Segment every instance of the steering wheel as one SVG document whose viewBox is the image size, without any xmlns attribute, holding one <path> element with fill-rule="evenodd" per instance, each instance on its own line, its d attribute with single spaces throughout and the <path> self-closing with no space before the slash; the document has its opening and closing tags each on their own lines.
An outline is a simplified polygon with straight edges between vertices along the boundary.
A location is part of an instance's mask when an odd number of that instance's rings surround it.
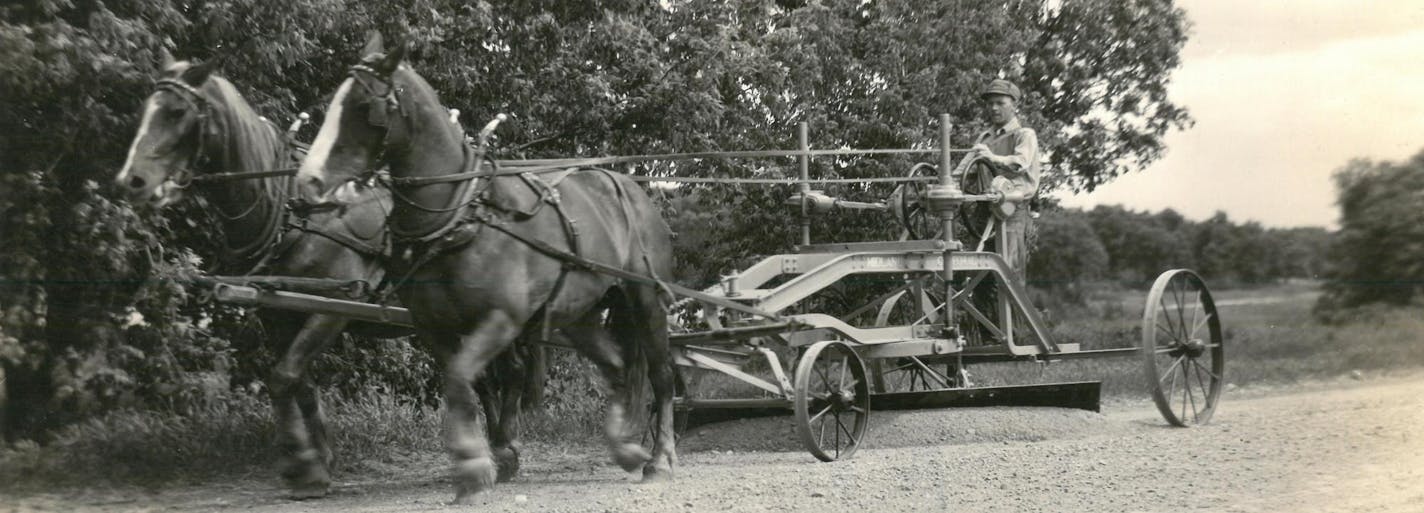
<svg viewBox="0 0 1424 513">
<path fill-rule="evenodd" d="M 958 215 L 966 235 L 965 240 L 977 242 L 992 234 L 995 220 L 1008 217 L 998 205 L 986 202 L 967 202 L 960 205 Z M 992 166 L 969 155 L 966 159 L 975 159 L 959 165 L 962 172 L 959 177 L 961 190 L 967 194 L 986 194 L 994 191 L 994 175 Z"/>
</svg>

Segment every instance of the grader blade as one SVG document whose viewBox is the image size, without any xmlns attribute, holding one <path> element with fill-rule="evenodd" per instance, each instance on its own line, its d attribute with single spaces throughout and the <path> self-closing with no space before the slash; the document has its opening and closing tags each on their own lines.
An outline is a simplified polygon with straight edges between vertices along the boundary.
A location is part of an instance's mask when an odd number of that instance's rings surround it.
<svg viewBox="0 0 1424 513">
<path fill-rule="evenodd" d="M 985 387 L 872 394 L 871 406 L 873 410 L 899 410 L 941 408 L 1006 406 L 1031 407 L 1055 407 L 1079 409 L 1100 412 L 1100 381 Z"/>
</svg>

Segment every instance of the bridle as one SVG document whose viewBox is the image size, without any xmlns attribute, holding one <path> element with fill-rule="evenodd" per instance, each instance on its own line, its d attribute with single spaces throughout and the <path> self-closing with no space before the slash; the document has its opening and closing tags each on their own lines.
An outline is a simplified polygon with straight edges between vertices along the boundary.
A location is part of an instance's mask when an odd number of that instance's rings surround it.
<svg viewBox="0 0 1424 513">
<path fill-rule="evenodd" d="M 195 176 L 191 169 L 197 164 L 198 159 L 203 158 L 206 143 L 205 128 L 211 105 L 198 89 L 176 78 L 167 78 L 157 81 L 156 91 L 167 91 L 182 99 L 192 110 L 197 111 L 197 142 L 195 150 L 190 154 L 179 169 L 164 181 L 170 182 L 180 189 L 187 189 L 194 181 Z"/>
<path fill-rule="evenodd" d="M 206 149 L 208 145 L 207 126 L 214 105 L 199 89 L 177 78 L 164 78 L 157 82 L 155 90 L 169 92 L 182 99 L 190 109 L 197 112 L 195 149 L 184 161 L 182 166 L 165 180 L 179 189 L 186 189 L 190 186 L 226 182 L 235 179 L 264 178 L 271 176 L 289 176 L 293 173 L 282 171 L 266 171 L 196 175 L 193 170 L 206 156 Z M 251 203 L 235 214 L 229 214 L 219 207 L 214 209 L 219 217 L 228 222 L 238 221 L 254 214 L 265 200 L 271 200 L 278 205 L 262 234 L 252 243 L 238 248 L 224 247 L 228 252 L 243 258 L 279 242 L 281 229 L 277 228 L 284 223 L 284 198 L 290 190 L 290 181 L 287 187 L 279 187 L 275 190 L 283 197 L 273 199 L 266 193 L 258 193 Z M 271 255 L 258 262 L 258 268 L 264 265 Z"/>
<path fill-rule="evenodd" d="M 389 166 L 389 154 L 392 148 L 399 148 L 402 142 L 394 126 L 398 124 L 405 127 L 404 132 L 409 133 L 408 118 L 399 97 L 403 89 L 364 62 L 349 67 L 349 77 L 367 93 L 367 125 L 383 131 L 382 142 L 376 159 L 368 172 L 352 177 L 348 181 L 363 183 L 378 183 L 391 191 L 393 199 L 412 209 L 428 214 L 454 214 L 478 202 L 484 189 L 474 179 L 481 164 L 487 162 L 493 165 L 494 161 L 483 152 L 474 150 L 467 145 L 462 145 L 464 154 L 460 173 L 435 177 L 393 177 L 381 169 Z M 441 207 L 431 207 L 422 204 L 401 190 L 441 183 L 467 182 L 451 196 L 450 202 Z M 390 226 L 393 238 L 400 240 L 425 240 L 446 232 L 462 217 L 456 215 L 432 230 L 415 230 L 402 234 L 394 225 Z M 391 117 L 398 119 L 400 123 L 393 123 Z"/>
<path fill-rule="evenodd" d="M 362 87 L 368 95 L 367 106 L 367 124 L 383 131 L 383 140 L 373 169 L 378 169 L 388 164 L 387 150 L 395 146 L 394 134 L 390 122 L 390 111 L 394 111 L 397 118 L 403 122 L 407 119 L 399 97 L 402 89 L 394 85 L 392 81 L 364 62 L 349 67 L 348 74 L 354 82 Z"/>
</svg>

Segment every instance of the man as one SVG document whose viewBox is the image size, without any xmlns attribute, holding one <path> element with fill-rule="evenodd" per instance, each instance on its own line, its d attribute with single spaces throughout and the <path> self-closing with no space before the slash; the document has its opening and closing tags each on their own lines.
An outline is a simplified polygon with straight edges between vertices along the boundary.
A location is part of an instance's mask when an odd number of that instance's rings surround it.
<svg viewBox="0 0 1424 513">
<path fill-rule="evenodd" d="M 1040 177 L 1038 144 L 1035 131 L 1021 125 L 1017 117 L 1017 107 L 1021 97 L 1019 88 L 1007 80 L 998 79 L 991 82 L 980 96 L 986 109 L 987 118 L 992 128 L 982 133 L 977 139 L 970 156 L 988 164 L 996 175 L 1007 179 L 1008 191 L 1026 193 L 1026 199 L 1036 195 Z M 1026 236 L 1031 224 L 1030 212 L 1025 202 L 1003 221 L 999 251 L 1021 279 L 1025 278 L 1027 259 Z"/>
</svg>

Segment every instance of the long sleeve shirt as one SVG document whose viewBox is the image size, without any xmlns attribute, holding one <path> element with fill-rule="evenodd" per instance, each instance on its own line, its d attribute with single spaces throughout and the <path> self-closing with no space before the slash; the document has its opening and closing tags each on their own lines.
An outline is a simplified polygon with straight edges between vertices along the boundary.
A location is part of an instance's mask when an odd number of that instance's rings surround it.
<svg viewBox="0 0 1424 513">
<path fill-rule="evenodd" d="M 995 166 L 997 173 L 1008 178 L 1017 185 L 1028 187 L 1030 191 L 1037 192 L 1040 178 L 1039 149 L 1036 134 L 1033 129 L 1022 126 L 1016 117 L 1002 127 L 983 132 L 976 142 L 984 144 L 996 155 L 1008 157 L 1007 166 Z"/>
</svg>

